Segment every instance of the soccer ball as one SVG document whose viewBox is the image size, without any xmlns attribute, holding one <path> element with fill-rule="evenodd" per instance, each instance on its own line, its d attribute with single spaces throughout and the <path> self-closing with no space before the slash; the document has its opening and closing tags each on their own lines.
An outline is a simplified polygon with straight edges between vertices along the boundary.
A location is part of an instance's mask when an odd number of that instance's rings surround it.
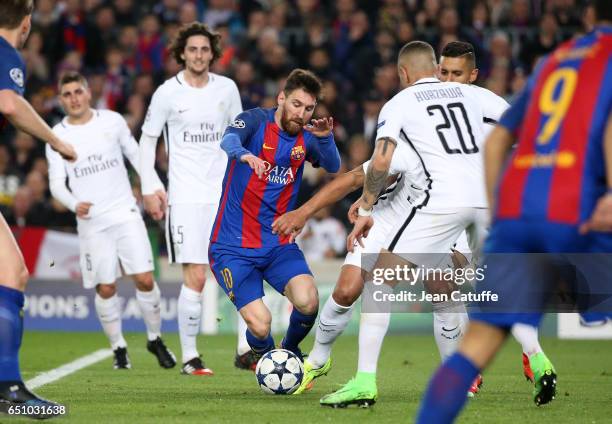
<svg viewBox="0 0 612 424">
<path fill-rule="evenodd" d="M 265 393 L 272 394 L 291 394 L 298 388 L 301 383 L 303 376 L 303 367 L 302 363 L 294 353 L 284 349 L 275 349 L 263 355 L 257 364 L 255 373 L 259 386 Z"/>
</svg>

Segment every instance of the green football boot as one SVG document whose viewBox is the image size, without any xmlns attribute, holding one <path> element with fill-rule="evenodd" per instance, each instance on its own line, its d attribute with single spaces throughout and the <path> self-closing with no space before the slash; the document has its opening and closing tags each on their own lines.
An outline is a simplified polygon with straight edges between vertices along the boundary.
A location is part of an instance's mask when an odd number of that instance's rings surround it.
<svg viewBox="0 0 612 424">
<path fill-rule="evenodd" d="M 531 356 L 529 362 L 534 374 L 535 386 L 533 391 L 534 403 L 538 406 L 548 403 L 554 399 L 556 394 L 557 375 L 553 365 L 544 353 L 540 352 Z"/>
<path fill-rule="evenodd" d="M 344 408 L 350 405 L 357 405 L 363 408 L 367 408 L 375 403 L 378 397 L 377 393 L 376 378 L 375 373 L 363 373 L 359 372 L 356 377 L 352 379 L 341 388 L 335 392 L 327 395 L 320 399 L 321 406 L 327 406 L 335 408 Z"/>
<path fill-rule="evenodd" d="M 330 371 L 331 367 L 331 356 L 322 367 L 318 368 L 314 368 L 307 358 L 304 362 L 304 372 L 302 381 L 300 385 L 293 395 L 298 395 L 306 391 L 311 389 L 314 384 L 314 380 L 319 377 L 326 375 Z"/>
</svg>

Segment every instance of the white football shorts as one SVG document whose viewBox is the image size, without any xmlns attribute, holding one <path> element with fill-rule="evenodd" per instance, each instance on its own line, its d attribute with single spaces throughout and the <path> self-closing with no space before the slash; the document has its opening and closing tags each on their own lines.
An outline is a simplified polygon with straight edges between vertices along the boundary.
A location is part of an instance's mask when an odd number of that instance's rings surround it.
<svg viewBox="0 0 612 424">
<path fill-rule="evenodd" d="M 133 219 L 84 236 L 79 235 L 80 249 L 80 264 L 84 288 L 93 288 L 99 284 L 112 284 L 122 275 L 121 268 L 126 275 L 137 274 L 152 271 L 154 267 L 153 256 L 150 242 L 144 222 L 141 217 Z"/>
<path fill-rule="evenodd" d="M 218 208 L 218 204 L 174 204 L 169 206 L 166 221 L 166 237 L 169 261 L 170 263 L 193 264 L 209 264 L 208 251 L 211 233 Z"/>
</svg>

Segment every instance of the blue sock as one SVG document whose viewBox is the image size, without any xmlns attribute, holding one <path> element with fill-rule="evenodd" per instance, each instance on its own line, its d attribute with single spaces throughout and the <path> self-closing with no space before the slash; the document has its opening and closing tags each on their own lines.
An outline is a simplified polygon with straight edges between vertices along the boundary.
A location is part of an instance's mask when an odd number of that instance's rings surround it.
<svg viewBox="0 0 612 424">
<path fill-rule="evenodd" d="M 22 292 L 4 286 L 0 286 L 0 382 L 18 382 L 22 381 L 19 366 L 19 351 L 22 339 L 23 327 L 22 309 L 24 304 L 24 296 Z"/>
<path fill-rule="evenodd" d="M 249 345 L 254 352 L 258 354 L 264 354 L 269 351 L 274 349 L 275 345 L 274 346 L 274 341 L 270 333 L 265 339 L 260 339 L 253 335 L 247 327 L 246 334 L 246 338 Z"/>
<path fill-rule="evenodd" d="M 460 353 L 453 353 L 438 369 L 431 379 L 423 400 L 422 400 L 416 423 L 419 424 L 428 424 L 432 423 L 441 424 L 453 422 L 461 410 L 467 398 L 467 393 L 472 383 L 479 373 L 479 370 L 473 363 Z"/>
<path fill-rule="evenodd" d="M 316 321 L 317 313 L 310 315 L 303 314 L 294 307 L 290 317 L 289 325 L 284 339 L 283 340 L 283 348 L 293 351 L 298 349 L 299 344 L 308 334 Z"/>
</svg>

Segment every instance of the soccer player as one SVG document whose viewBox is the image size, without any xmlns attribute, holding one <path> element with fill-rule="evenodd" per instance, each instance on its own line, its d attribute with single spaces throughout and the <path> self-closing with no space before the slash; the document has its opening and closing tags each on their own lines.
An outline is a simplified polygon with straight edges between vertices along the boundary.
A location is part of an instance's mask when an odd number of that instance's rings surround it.
<svg viewBox="0 0 612 424">
<path fill-rule="evenodd" d="M 485 153 L 487 194 L 492 204 L 496 199 L 491 230 L 484 254 L 502 253 L 540 252 L 553 254 L 574 252 L 611 253 L 612 235 L 603 233 L 612 231 L 612 101 L 610 57 L 612 53 L 612 11 L 607 0 L 595 0 L 594 5 L 598 22 L 593 32 L 563 44 L 540 63 L 524 89 L 487 140 Z M 441 365 L 430 381 L 417 417 L 417 423 L 450 423 L 456 418 L 465 401 L 462 394 L 476 375 L 489 364 L 503 344 L 511 327 L 517 322 L 538 326 L 542 313 L 474 313 L 466 334 L 457 352 Z M 500 299 L 515 299 L 514 304 L 536 306 L 526 294 L 529 287 L 544 287 L 552 276 L 532 267 L 524 259 L 518 268 L 514 256 L 506 255 L 486 275 L 482 285 L 499 293 Z M 534 368 L 536 384 L 533 399 L 538 406 L 553 400 L 556 390 L 556 374 L 551 364 L 542 375 Z M 515 137 L 519 143 L 507 162 Z M 609 268 L 602 277 L 609 279 Z M 547 300 L 538 297 L 536 304 Z M 499 180 L 497 197 L 494 190 Z"/>
<path fill-rule="evenodd" d="M 171 49 L 173 56 L 185 69 L 159 87 L 154 94 L 144 123 L 140 142 L 142 191 L 146 210 L 157 221 L 166 216 L 166 236 L 170 263 L 182 263 L 184 283 L 178 299 L 178 323 L 183 365 L 181 370 L 183 374 L 198 376 L 213 375 L 212 369 L 206 367 L 197 349 L 196 340 L 200 327 L 202 308 L 202 294 L 208 270 L 208 243 L 221 192 L 221 180 L 228 158 L 219 146 L 225 128 L 242 110 L 238 89 L 231 79 L 209 72 L 210 67 L 221 55 L 219 35 L 209 30 L 206 25 L 195 22 L 181 28 Z M 163 131 L 169 158 L 168 193 L 154 185 L 154 165 L 157 140 Z M 235 364 L 239 368 L 253 368 L 255 363 L 244 335 L 245 324 L 239 316 L 239 340 Z"/>
<path fill-rule="evenodd" d="M 73 163 L 65 161 L 47 146 L 46 154 L 49 165 L 50 190 L 53 196 L 67 208 L 76 213 L 80 247 L 80 263 L 84 287 L 88 289 L 95 288 L 95 309 L 103 329 L 113 349 L 115 369 L 129 369 L 131 365 L 121 327 L 121 307 L 116 291 L 116 278 L 121 275 L 120 268 L 133 279 L 136 287 L 136 296 L 147 330 L 147 350 L 155 355 L 161 367 L 170 369 L 176 365 L 176 359 L 161 340 L 160 291 L 153 278 L 153 256 L 146 229 L 130 184 L 123 157 L 127 157 L 134 168 L 138 170 L 138 145 L 122 116 L 110 110 L 94 110 L 90 108 L 91 94 L 86 80 L 80 73 L 68 72 L 61 77 L 58 85 L 59 101 L 67 116 L 52 129 L 62 139 L 67 140 L 75 147 L 80 159 Z M 155 187 L 162 187 L 162 183 L 155 174 Z"/>
<path fill-rule="evenodd" d="M 37 396 L 26 388 L 21 377 L 19 362 L 19 352 L 22 342 L 24 293 L 29 275 L 24 260 L 10 229 L 0 214 L 0 341 L 0 412 L 6 413 L 12 406 L 31 407 L 25 410 L 28 416 L 36 418 L 47 418 L 59 414 L 58 405 Z M 25 81 L 25 65 L 17 50 L 23 46 L 29 34 L 31 27 L 32 0 L 14 0 L 3 3 L 0 18 L 0 102 L 0 129 L 4 127 L 7 121 L 17 128 L 47 143 L 67 160 L 75 160 L 77 156 L 73 148 L 57 137 L 23 97 Z"/>
<path fill-rule="evenodd" d="M 465 84 L 471 84 L 477 79 L 478 73 L 478 69 L 476 65 L 474 48 L 470 43 L 458 41 L 447 43 L 441 54 L 439 68 L 440 80 L 457 82 Z M 526 379 L 534 383 L 534 374 L 530 365 L 530 358 L 533 358 L 534 366 L 549 362 L 544 353 L 538 339 L 538 332 L 536 327 L 521 323 L 517 323 L 512 328 L 512 333 L 516 340 L 521 344 L 523 353 L 522 356 L 523 372 Z M 485 135 L 488 135 L 494 127 L 495 122 L 485 123 Z"/>
<path fill-rule="evenodd" d="M 497 120 L 508 104 L 487 90 L 451 82 L 442 82 L 436 78 L 437 63 L 431 46 L 422 42 L 413 42 L 405 45 L 399 53 L 398 64 L 403 90 L 383 107 L 379 119 L 376 148 L 367 172 L 354 229 L 347 240 L 347 250 L 354 251 L 356 241 L 362 248 L 361 238 L 368 233 L 373 224 L 372 207 L 385 183 L 390 164 L 398 144 L 408 144 L 414 151 L 426 174 L 425 194 L 414 205 L 402 199 L 394 200 L 403 211 L 397 218 L 404 222 L 398 228 L 396 224 L 385 241 L 385 250 L 393 253 L 412 266 L 434 266 L 438 263 L 424 263 L 433 260 L 438 261 L 458 240 L 461 233 L 466 232 L 471 251 L 476 251 L 486 231 L 486 203 L 483 184 L 480 178 L 482 164 L 481 147 L 484 137 L 483 123 L 489 120 Z M 434 326 L 437 342 L 442 358 L 448 357 L 456 348 L 456 344 L 467 321 L 464 304 L 448 301 L 434 303 Z M 343 389 L 322 399 L 322 403 L 360 392 L 359 384 L 349 382 Z M 381 322 L 378 328 L 381 342 L 387 322 Z M 370 371 L 370 387 L 375 387 L 375 373 Z"/>
<path fill-rule="evenodd" d="M 339 171 L 340 157 L 332 135 L 333 119 L 329 118 L 311 120 L 321 89 L 321 83 L 315 75 L 302 69 L 295 69 L 288 77 L 284 87 L 277 97 L 278 107 L 274 109 L 254 109 L 241 113 L 227 129 L 223 137 L 222 146 L 230 159 L 223 183 L 223 194 L 213 229 L 210 248 L 210 263 L 217 280 L 247 323 L 246 337 L 255 354 L 261 355 L 275 347 L 271 332 L 271 315 L 263 300 L 263 278 L 277 291 L 287 297 L 293 306 L 288 329 L 280 345 L 303 359 L 298 345 L 308 333 L 315 321 L 318 310 L 318 294 L 313 277 L 299 248 L 288 236 L 278 236 L 271 231 L 274 219 L 294 207 L 306 160 L 332 173 Z"/>
</svg>

